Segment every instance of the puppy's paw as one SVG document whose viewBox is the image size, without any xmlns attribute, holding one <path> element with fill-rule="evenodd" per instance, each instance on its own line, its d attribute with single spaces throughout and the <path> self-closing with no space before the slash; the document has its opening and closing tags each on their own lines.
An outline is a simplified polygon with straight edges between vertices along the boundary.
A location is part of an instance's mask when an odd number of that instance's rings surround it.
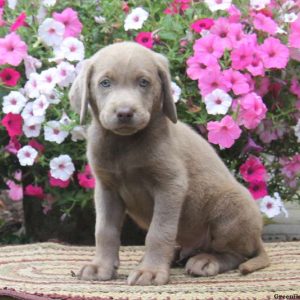
<svg viewBox="0 0 300 300">
<path fill-rule="evenodd" d="M 187 263 L 185 269 L 186 273 L 195 276 L 213 276 L 218 274 L 220 270 L 220 266 L 218 261 L 217 258 L 212 255 L 208 254 L 200 254 L 190 258 Z"/>
<path fill-rule="evenodd" d="M 85 280 L 89 281 L 93 280 L 104 281 L 109 280 L 115 277 L 116 276 L 116 272 L 115 268 L 111 267 L 106 267 L 99 265 L 97 265 L 92 263 L 84 266 L 83 267 L 80 271 L 77 277 L 81 280 Z"/>
<path fill-rule="evenodd" d="M 144 268 L 141 266 L 134 271 L 129 274 L 127 281 L 129 285 L 139 285 L 143 286 L 148 285 L 162 285 L 166 284 L 169 280 L 169 268 Z"/>
</svg>

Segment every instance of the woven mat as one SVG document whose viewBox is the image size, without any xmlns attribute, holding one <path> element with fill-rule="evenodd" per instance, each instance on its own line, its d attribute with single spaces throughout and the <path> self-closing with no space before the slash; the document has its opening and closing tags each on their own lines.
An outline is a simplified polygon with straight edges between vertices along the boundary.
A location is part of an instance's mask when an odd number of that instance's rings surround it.
<svg viewBox="0 0 300 300">
<path fill-rule="evenodd" d="M 85 299 L 89 300 L 96 299 L 100 300 L 105 299 L 109 300 L 122 299 L 139 300 L 150 299 L 208 299 L 212 300 L 219 299 L 274 299 L 275 295 L 289 296 L 298 294 L 299 298 L 292 299 L 300 299 L 300 242 L 286 242 L 265 244 L 272 262 L 270 267 L 245 276 L 241 275 L 236 271 L 207 278 L 197 278 L 184 275 L 182 269 L 172 269 L 170 284 L 163 286 L 149 286 L 143 287 L 127 286 L 126 281 L 127 275 L 137 264 L 143 253 L 143 247 L 123 247 L 120 254 L 121 264 L 118 280 L 104 282 L 91 282 L 79 281 L 76 277 L 72 277 L 73 272 L 77 273 L 83 264 L 89 261 L 94 251 L 94 247 L 67 246 L 53 243 L 45 243 L 26 245 L 0 247 L 0 296 L 10 296 L 14 299 L 42 300 L 49 299 Z"/>
</svg>

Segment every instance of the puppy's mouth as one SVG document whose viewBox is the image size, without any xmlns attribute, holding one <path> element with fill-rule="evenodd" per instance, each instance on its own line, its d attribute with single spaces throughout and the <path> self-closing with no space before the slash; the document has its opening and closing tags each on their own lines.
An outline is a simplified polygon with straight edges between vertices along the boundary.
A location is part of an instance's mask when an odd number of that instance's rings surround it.
<svg viewBox="0 0 300 300">
<path fill-rule="evenodd" d="M 122 126 L 121 126 L 117 128 L 112 129 L 112 131 L 116 134 L 125 136 L 128 135 L 132 135 L 136 133 L 136 132 L 140 129 L 132 126 L 124 125 Z"/>
</svg>

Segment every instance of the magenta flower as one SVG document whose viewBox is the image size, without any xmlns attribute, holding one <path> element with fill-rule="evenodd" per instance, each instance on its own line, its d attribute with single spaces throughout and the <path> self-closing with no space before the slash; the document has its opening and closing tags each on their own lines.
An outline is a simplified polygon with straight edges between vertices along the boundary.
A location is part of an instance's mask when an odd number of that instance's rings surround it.
<svg viewBox="0 0 300 300">
<path fill-rule="evenodd" d="M 19 35 L 14 32 L 7 34 L 4 38 L 0 38 L 0 64 L 9 64 L 14 66 L 18 66 L 27 55 L 27 46 L 24 41 L 22 41 Z"/>
<path fill-rule="evenodd" d="M 0 0 L 0 8 L 3 8 L 5 6 L 5 2 L 7 1 L 4 0 Z"/>
<path fill-rule="evenodd" d="M 254 49 L 252 42 L 251 42 L 247 40 L 243 40 L 231 53 L 232 67 L 237 70 L 241 70 L 247 67 L 252 62 Z"/>
<path fill-rule="evenodd" d="M 289 42 L 289 46 L 292 47 L 296 48 L 300 48 L 300 17 L 298 17 L 298 19 L 292 23 L 291 24 L 290 29 Z"/>
<path fill-rule="evenodd" d="M 85 168 L 84 172 L 78 173 L 77 176 L 80 187 L 81 186 L 85 188 L 92 189 L 95 187 L 95 179 L 92 174 L 89 165 L 86 165 Z"/>
<path fill-rule="evenodd" d="M 212 27 L 214 23 L 213 19 L 209 18 L 202 18 L 204 19 L 200 19 L 194 22 L 190 25 L 191 30 L 192 30 L 197 33 L 199 33 L 203 30 L 208 30 Z"/>
<path fill-rule="evenodd" d="M 217 19 L 212 27 L 211 26 L 210 32 L 220 38 L 220 40 L 219 40 L 222 45 L 222 48 L 230 49 L 232 48 L 232 44 L 230 39 L 229 37 L 230 29 L 233 24 L 232 24 L 225 18 L 221 17 Z"/>
<path fill-rule="evenodd" d="M 0 73 L 0 78 L 2 83 L 7 86 L 16 86 L 20 78 L 20 73 L 12 68 L 4 68 Z"/>
<path fill-rule="evenodd" d="M 68 187 L 70 183 L 70 179 L 64 180 L 58 179 L 51 176 L 50 172 L 48 173 L 49 181 L 50 186 L 55 187 L 66 188 Z"/>
<path fill-rule="evenodd" d="M 43 153 L 45 151 L 45 147 L 35 139 L 31 139 L 28 143 L 28 145 L 29 145 L 38 151 L 38 152 Z"/>
<path fill-rule="evenodd" d="M 8 133 L 8 135 L 12 138 L 16 136 L 22 135 L 22 118 L 20 114 L 15 114 L 9 113 L 2 119 L 1 123 L 6 129 Z"/>
<path fill-rule="evenodd" d="M 257 14 L 253 14 L 252 19 L 253 17 L 253 24 L 255 29 L 263 31 L 273 35 L 276 33 L 278 27 L 275 21 L 273 21 L 273 19 L 261 13 L 255 13 Z"/>
<path fill-rule="evenodd" d="M 230 90 L 230 84 L 224 76 L 222 72 L 218 70 L 212 70 L 208 72 L 207 72 L 206 76 L 201 77 L 201 78 L 198 82 L 198 86 L 201 92 L 201 96 L 205 96 L 210 93 L 216 89 L 220 89 L 226 92 Z"/>
<path fill-rule="evenodd" d="M 13 31 L 17 31 L 18 28 L 23 27 L 27 27 L 29 26 L 26 21 L 26 13 L 24 12 L 22 12 L 16 19 L 14 23 L 11 25 L 10 29 L 11 33 Z"/>
<path fill-rule="evenodd" d="M 193 80 L 197 80 L 206 75 L 208 71 L 220 71 L 220 66 L 218 63 L 217 59 L 213 56 L 203 56 L 198 54 L 194 54 L 196 55 L 190 57 L 187 61 L 187 75 Z"/>
<path fill-rule="evenodd" d="M 236 71 L 232 69 L 228 69 L 228 70 L 223 71 L 224 76 L 227 81 L 229 82 L 229 86 L 232 91 L 233 91 L 235 95 L 239 95 L 248 93 L 250 90 L 250 88 L 246 78 L 243 74 L 238 71 Z"/>
<path fill-rule="evenodd" d="M 77 37 L 80 35 L 82 28 L 82 24 L 78 18 L 77 12 L 75 11 L 71 8 L 66 8 L 60 13 L 53 12 L 53 18 L 57 21 L 63 23 L 65 27 L 64 37 Z"/>
<path fill-rule="evenodd" d="M 268 195 L 267 187 L 266 182 L 262 181 L 254 181 L 256 182 L 251 182 L 248 188 L 252 196 L 255 200 L 263 198 L 263 197 Z"/>
<path fill-rule="evenodd" d="M 261 53 L 261 57 L 264 64 L 265 68 L 276 68 L 281 69 L 285 68 L 288 62 L 289 56 L 289 51 L 287 47 L 283 44 L 279 41 L 281 40 L 271 37 L 270 37 L 266 39 L 265 39 L 264 43 L 260 46 Z"/>
<path fill-rule="evenodd" d="M 222 148 L 229 148 L 234 144 L 235 140 L 239 138 L 241 134 L 242 131 L 232 118 L 232 117 L 227 115 L 220 121 L 212 121 L 208 122 L 207 126 L 208 134 L 208 139 L 210 143 L 217 144 Z"/>
<path fill-rule="evenodd" d="M 152 32 L 141 32 L 136 36 L 135 41 L 138 43 L 150 49 L 152 49 L 154 44 L 154 41 Z"/>
<path fill-rule="evenodd" d="M 241 165 L 239 171 L 243 178 L 246 182 L 258 182 L 265 181 L 267 178 L 267 172 L 265 167 L 259 158 L 254 156 L 250 156 L 246 161 L 245 163 Z"/>
<path fill-rule="evenodd" d="M 240 125 L 244 125 L 247 129 L 252 129 L 256 128 L 261 121 L 261 120 L 265 118 L 267 110 L 267 109 L 260 96 L 253 92 L 250 93 L 244 96 L 239 99 L 240 107 L 239 115 L 238 117 L 238 121 Z"/>
<path fill-rule="evenodd" d="M 25 187 L 24 195 L 35 197 L 41 199 L 43 199 L 45 196 L 44 192 L 42 187 L 35 185 L 30 184 Z"/>
<path fill-rule="evenodd" d="M 215 35 L 210 34 L 206 36 L 195 41 L 193 48 L 196 54 L 198 54 L 204 56 L 211 56 L 211 55 L 217 58 L 219 58 L 223 55 L 224 51 L 224 48 L 222 43 L 221 42 L 219 37 Z"/>
</svg>

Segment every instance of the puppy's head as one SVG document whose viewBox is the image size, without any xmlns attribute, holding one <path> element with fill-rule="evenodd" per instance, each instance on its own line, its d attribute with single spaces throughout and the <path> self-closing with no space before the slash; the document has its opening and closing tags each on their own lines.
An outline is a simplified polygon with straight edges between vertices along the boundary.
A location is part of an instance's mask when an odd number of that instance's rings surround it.
<svg viewBox="0 0 300 300">
<path fill-rule="evenodd" d="M 171 92 L 170 81 L 167 58 L 135 43 L 127 42 L 110 45 L 102 49 L 85 62 L 82 69 L 73 84 L 69 94 L 71 105 L 75 111 L 80 112 L 80 120 L 83 122 L 89 104 L 91 108 L 93 117 L 97 119 L 102 125 L 106 129 L 120 135 L 131 135 L 146 127 L 152 117 L 162 112 L 172 121 L 176 124 L 177 118 L 176 109 Z"/>
</svg>

